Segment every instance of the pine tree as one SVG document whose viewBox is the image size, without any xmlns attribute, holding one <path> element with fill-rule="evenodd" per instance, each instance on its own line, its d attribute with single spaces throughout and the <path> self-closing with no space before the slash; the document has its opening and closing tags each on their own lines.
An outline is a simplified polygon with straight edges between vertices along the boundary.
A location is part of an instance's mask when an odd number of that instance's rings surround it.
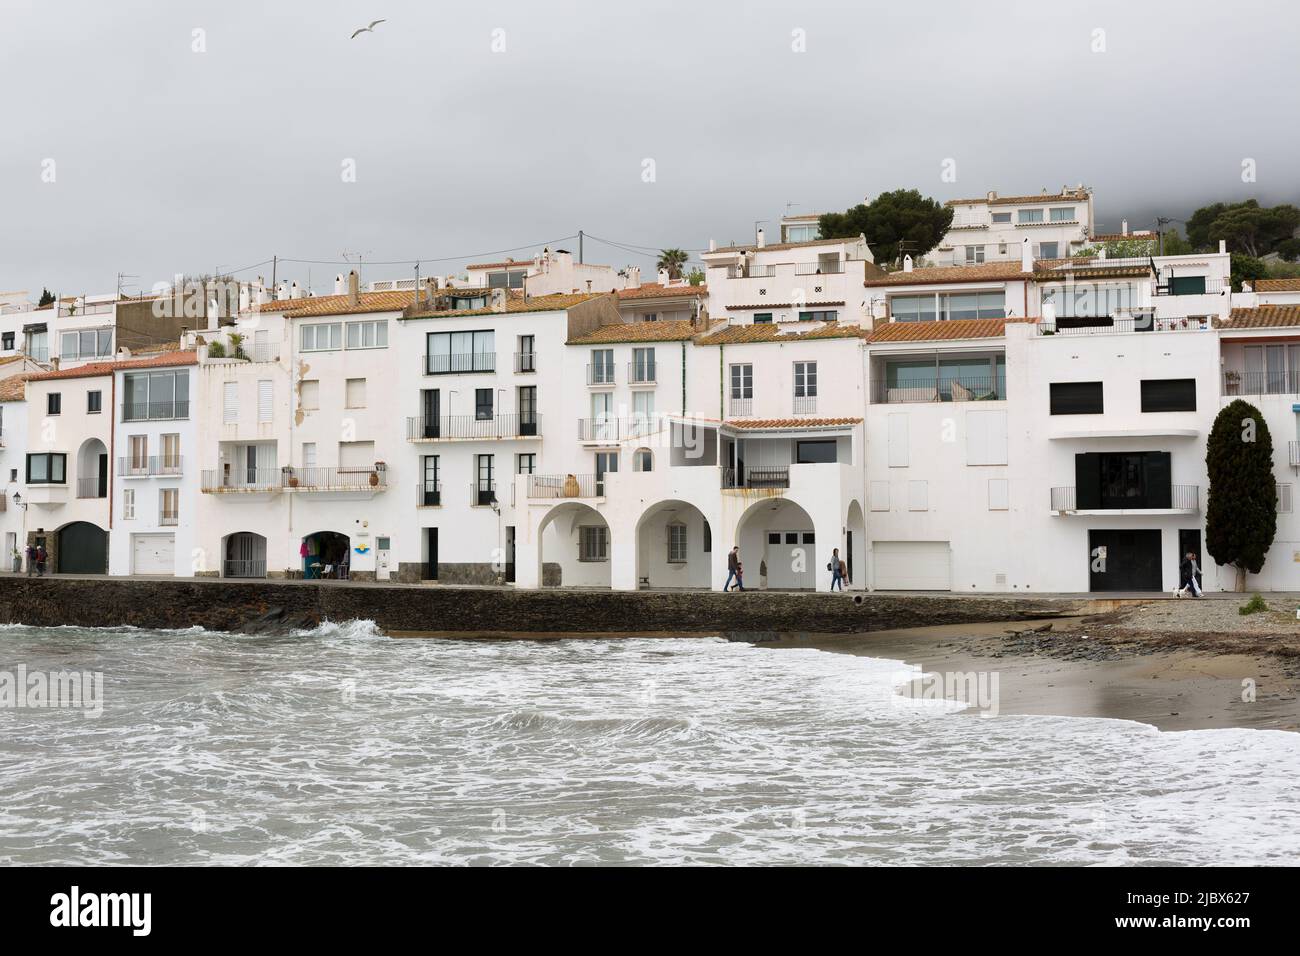
<svg viewBox="0 0 1300 956">
<path fill-rule="evenodd" d="M 1246 573 L 1256 574 L 1261 571 L 1276 532 L 1277 495 L 1273 466 L 1273 445 L 1268 427 L 1260 411 L 1248 402 L 1237 398 L 1216 416 L 1207 444 L 1206 464 L 1210 483 L 1206 514 L 1206 550 L 1218 565 L 1232 565 L 1237 569 L 1236 591 L 1245 591 Z"/>
</svg>

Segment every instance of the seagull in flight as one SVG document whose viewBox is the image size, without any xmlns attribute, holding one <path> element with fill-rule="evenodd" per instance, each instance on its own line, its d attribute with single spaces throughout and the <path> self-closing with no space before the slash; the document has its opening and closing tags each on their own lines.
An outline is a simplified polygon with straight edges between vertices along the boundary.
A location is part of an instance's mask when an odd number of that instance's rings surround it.
<svg viewBox="0 0 1300 956">
<path fill-rule="evenodd" d="M 357 29 L 351 36 L 350 39 L 354 39 L 361 34 L 367 32 L 374 32 L 374 28 L 378 25 L 387 21 L 384 19 L 380 19 L 373 21 L 366 27 Z"/>
</svg>

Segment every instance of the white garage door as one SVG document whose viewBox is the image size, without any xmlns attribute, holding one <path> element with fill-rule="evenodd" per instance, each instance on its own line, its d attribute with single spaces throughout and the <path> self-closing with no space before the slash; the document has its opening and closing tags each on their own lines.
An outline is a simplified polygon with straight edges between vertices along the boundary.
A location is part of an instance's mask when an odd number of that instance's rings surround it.
<svg viewBox="0 0 1300 956">
<path fill-rule="evenodd" d="M 168 575 L 174 574 L 175 564 L 175 541 L 174 534 L 139 534 L 133 536 L 133 574 Z"/>
<path fill-rule="evenodd" d="M 873 545 L 874 588 L 880 590 L 927 590 L 946 591 L 951 589 L 950 566 L 950 550 L 948 542 L 901 542 L 875 541 Z"/>
</svg>

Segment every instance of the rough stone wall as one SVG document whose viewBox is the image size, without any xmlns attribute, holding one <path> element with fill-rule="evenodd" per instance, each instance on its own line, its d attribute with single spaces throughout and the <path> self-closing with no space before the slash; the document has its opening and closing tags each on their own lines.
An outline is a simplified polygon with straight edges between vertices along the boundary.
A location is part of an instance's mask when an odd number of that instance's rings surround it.
<svg viewBox="0 0 1300 956">
<path fill-rule="evenodd" d="M 698 633 L 799 632 L 852 633 L 913 626 L 1027 619 L 1073 612 L 1074 602 L 1017 598 L 894 596 L 756 592 L 724 594 L 719 592 L 517 591 L 513 589 L 352 585 L 346 582 L 275 583 L 219 580 L 148 580 L 100 578 L 28 578 L 4 576 L 0 578 L 0 622 L 50 626 L 67 624 L 90 627 L 129 625 L 146 628 L 183 628 L 197 625 L 211 630 L 254 631 L 313 626 L 321 621 L 372 620 L 385 631 L 458 631 L 478 634 L 583 632 Z"/>
</svg>

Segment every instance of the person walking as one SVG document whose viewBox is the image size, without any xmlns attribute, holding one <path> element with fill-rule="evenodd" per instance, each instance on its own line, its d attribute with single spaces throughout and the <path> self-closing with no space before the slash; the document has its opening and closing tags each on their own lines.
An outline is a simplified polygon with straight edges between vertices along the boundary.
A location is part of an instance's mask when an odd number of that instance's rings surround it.
<svg viewBox="0 0 1300 956">
<path fill-rule="evenodd" d="M 1198 598 L 1202 597 L 1202 592 L 1197 579 L 1199 570 L 1194 553 L 1189 551 L 1184 557 L 1180 565 L 1180 587 L 1178 593 L 1179 598 L 1184 596 L 1185 592 L 1190 588 L 1194 596 Z"/>
<path fill-rule="evenodd" d="M 36 554 L 37 576 L 40 577 L 45 575 L 46 565 L 48 554 L 43 544 L 39 544 L 36 549 Z"/>
<path fill-rule="evenodd" d="M 728 553 L 728 576 L 724 588 L 724 592 L 730 591 L 734 579 L 739 590 L 744 590 L 741 578 L 741 567 L 739 557 L 739 549 L 737 545 Z"/>
<path fill-rule="evenodd" d="M 831 559 L 826 568 L 832 572 L 832 578 L 830 590 L 835 590 L 838 583 L 839 589 L 843 592 L 843 585 L 844 565 L 840 558 L 838 548 L 834 548 Z"/>
<path fill-rule="evenodd" d="M 27 565 L 27 576 L 32 576 L 36 570 L 36 551 L 35 547 L 29 544 L 25 549 L 25 553 Z"/>
</svg>

